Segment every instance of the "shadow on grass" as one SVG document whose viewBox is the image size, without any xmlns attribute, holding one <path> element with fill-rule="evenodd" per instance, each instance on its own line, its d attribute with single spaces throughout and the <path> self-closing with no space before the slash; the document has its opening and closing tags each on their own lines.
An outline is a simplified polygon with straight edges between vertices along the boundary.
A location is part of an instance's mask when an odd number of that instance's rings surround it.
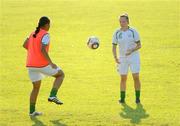
<svg viewBox="0 0 180 126">
<path fill-rule="evenodd" d="M 31 125 L 34 126 L 48 126 L 46 125 L 36 117 L 30 117 L 30 119 L 36 124 Z"/>
<path fill-rule="evenodd" d="M 123 106 L 122 110 L 124 111 L 118 114 L 123 118 L 128 119 L 130 119 L 130 122 L 134 124 L 139 124 L 141 121 L 141 119 L 144 119 L 149 117 L 149 114 L 147 114 L 145 109 L 144 109 L 142 104 L 137 104 L 136 108 L 134 109 L 126 104 L 122 104 Z"/>
<path fill-rule="evenodd" d="M 30 119 L 36 124 L 31 125 L 34 126 L 48 126 L 46 125 L 36 117 L 30 117 Z M 54 126 L 68 126 L 65 124 L 60 122 L 60 119 L 56 120 L 50 120 L 50 121 L 53 125 Z"/>
<path fill-rule="evenodd" d="M 60 122 L 60 119 L 56 120 L 52 120 L 49 122 L 52 122 L 54 126 L 68 126 L 65 124 Z"/>
</svg>

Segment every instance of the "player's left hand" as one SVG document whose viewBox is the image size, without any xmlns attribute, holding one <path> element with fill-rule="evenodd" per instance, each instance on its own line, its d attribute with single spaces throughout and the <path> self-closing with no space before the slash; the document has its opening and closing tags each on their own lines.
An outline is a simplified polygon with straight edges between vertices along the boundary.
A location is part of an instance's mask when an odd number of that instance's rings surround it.
<svg viewBox="0 0 180 126">
<path fill-rule="evenodd" d="M 128 56 L 134 51 L 130 49 L 128 51 L 127 49 L 126 56 Z"/>
</svg>

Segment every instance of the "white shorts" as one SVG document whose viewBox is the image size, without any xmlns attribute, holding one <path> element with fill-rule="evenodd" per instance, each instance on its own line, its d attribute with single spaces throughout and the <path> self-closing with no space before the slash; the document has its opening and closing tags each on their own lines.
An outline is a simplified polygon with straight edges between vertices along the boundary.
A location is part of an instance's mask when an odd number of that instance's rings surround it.
<svg viewBox="0 0 180 126">
<path fill-rule="evenodd" d="M 120 75 L 127 75 L 128 74 L 129 66 L 132 73 L 139 73 L 140 71 L 140 58 L 139 54 L 134 54 L 136 55 L 131 55 L 127 57 L 120 57 L 119 60 L 120 60 L 120 64 L 117 65 L 117 69 Z"/>
<path fill-rule="evenodd" d="M 62 70 L 58 67 L 55 69 L 53 68 L 49 65 L 44 67 L 39 68 L 33 67 L 28 67 L 28 71 L 29 75 L 31 81 L 34 82 L 41 80 L 46 76 L 52 76 L 58 73 L 59 70 Z"/>
</svg>

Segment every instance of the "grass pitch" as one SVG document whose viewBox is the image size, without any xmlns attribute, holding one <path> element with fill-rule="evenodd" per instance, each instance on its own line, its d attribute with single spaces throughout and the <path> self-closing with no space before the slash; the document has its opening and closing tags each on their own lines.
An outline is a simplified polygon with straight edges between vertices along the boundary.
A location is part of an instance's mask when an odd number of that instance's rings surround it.
<svg viewBox="0 0 180 126">
<path fill-rule="evenodd" d="M 42 126 L 46 125 L 51 126 L 129 126 L 178 126 L 180 121 L 180 60 L 180 0 L 140 0 L 138 1 L 132 0 L 44 0 L 0 0 L 0 24 L 1 22 L 0 40 L 0 126 Z M 64 71 L 66 75 L 65 80 L 58 95 L 65 103 L 62 107 L 46 102 L 52 85 L 53 78 L 47 78 L 43 80 L 37 104 L 37 110 L 42 111 L 45 115 L 32 119 L 28 117 L 29 103 L 29 96 L 32 86 L 25 67 L 26 52 L 22 47 L 23 41 L 36 26 L 39 18 L 45 15 L 51 18 L 51 30 L 50 28 L 51 42 L 50 55 L 55 63 L 57 63 Z M 141 97 L 142 105 L 137 106 L 134 102 L 135 97 L 132 78 L 129 73 L 127 84 L 127 106 L 122 106 L 118 104 L 119 94 L 119 82 L 120 78 L 117 72 L 111 51 L 111 40 L 114 30 L 119 27 L 118 17 L 122 12 L 127 12 L 130 17 L 130 25 L 134 27 L 139 31 L 142 43 L 141 56 L 141 71 L 142 93 Z M 91 35 L 97 35 L 100 39 L 100 48 L 96 50 L 90 50 L 86 45 L 87 38 Z"/>
</svg>

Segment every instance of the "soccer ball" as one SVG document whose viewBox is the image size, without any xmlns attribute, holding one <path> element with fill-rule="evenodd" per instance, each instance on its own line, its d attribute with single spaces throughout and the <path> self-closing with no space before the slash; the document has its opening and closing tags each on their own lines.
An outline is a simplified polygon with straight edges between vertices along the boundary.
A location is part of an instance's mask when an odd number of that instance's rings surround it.
<svg viewBox="0 0 180 126">
<path fill-rule="evenodd" d="M 99 46 L 99 40 L 96 36 L 92 36 L 88 38 L 88 40 L 87 44 L 89 48 L 93 49 L 97 49 Z"/>
</svg>

